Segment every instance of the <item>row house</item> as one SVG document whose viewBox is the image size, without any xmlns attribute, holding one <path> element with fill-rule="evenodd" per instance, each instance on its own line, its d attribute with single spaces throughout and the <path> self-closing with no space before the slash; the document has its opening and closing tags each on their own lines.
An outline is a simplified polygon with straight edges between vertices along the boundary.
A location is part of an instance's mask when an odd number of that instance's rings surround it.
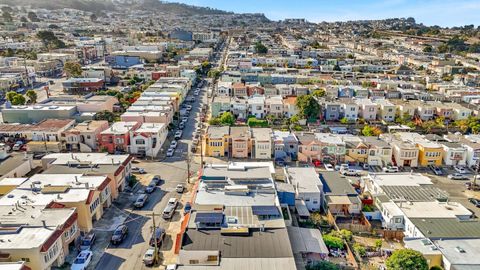
<svg viewBox="0 0 480 270">
<path fill-rule="evenodd" d="M 394 104 L 385 99 L 377 99 L 379 100 L 375 100 L 375 104 L 377 104 L 378 108 L 378 116 L 379 120 L 386 122 L 393 122 L 395 119 L 396 113 L 396 109 Z"/>
<path fill-rule="evenodd" d="M 129 153 L 136 155 L 152 157 L 152 158 L 157 157 L 160 151 L 163 144 L 166 140 L 168 133 L 167 125 L 162 123 L 143 123 L 139 128 L 130 133 L 130 138 Z"/>
<path fill-rule="evenodd" d="M 268 115 L 272 115 L 276 117 L 277 118 L 283 118 L 284 116 L 284 107 L 283 100 L 281 96 L 271 96 L 273 97 L 266 98 L 265 101 L 265 107 L 268 113 Z"/>
<path fill-rule="evenodd" d="M 366 99 L 356 99 L 355 102 L 359 107 L 359 116 L 365 120 L 367 121 L 371 121 L 376 120 L 377 116 L 378 106 L 373 102 L 369 99 L 364 98 Z"/>
<path fill-rule="evenodd" d="M 92 120 L 79 123 L 76 126 L 69 129 L 62 133 L 63 140 L 65 141 L 66 150 L 69 151 L 91 152 L 99 150 L 98 149 L 97 139 L 101 132 L 109 128 L 109 124 L 108 121 L 101 120 L 99 121 Z"/>
<path fill-rule="evenodd" d="M 127 152 L 129 148 L 131 135 L 133 131 L 140 127 L 141 123 L 137 122 L 114 122 L 109 128 L 101 132 L 98 137 L 99 148 L 104 149 L 109 153 L 123 152 Z"/>
</svg>

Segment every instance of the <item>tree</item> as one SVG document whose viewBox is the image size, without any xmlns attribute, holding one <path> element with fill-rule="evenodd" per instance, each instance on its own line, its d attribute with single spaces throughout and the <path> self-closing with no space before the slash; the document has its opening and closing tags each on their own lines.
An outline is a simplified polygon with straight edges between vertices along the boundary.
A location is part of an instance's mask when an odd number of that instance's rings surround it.
<svg viewBox="0 0 480 270">
<path fill-rule="evenodd" d="M 324 97 L 326 93 L 325 89 L 317 89 L 313 91 L 312 94 L 313 96 L 318 97 Z"/>
<path fill-rule="evenodd" d="M 220 124 L 228 126 L 231 126 L 235 124 L 235 118 L 231 112 L 224 112 L 220 117 Z"/>
<path fill-rule="evenodd" d="M 366 251 L 365 247 L 358 243 L 355 243 L 353 246 L 353 250 L 358 256 L 362 257 L 366 255 Z"/>
<path fill-rule="evenodd" d="M 301 115 L 306 117 L 309 119 L 317 119 L 318 116 L 320 111 L 320 106 L 315 98 L 311 95 L 305 95 L 297 97 L 296 104 L 297 108 L 298 108 Z"/>
<path fill-rule="evenodd" d="M 423 52 L 432 52 L 433 50 L 432 46 L 430 45 L 428 45 L 423 48 Z"/>
<path fill-rule="evenodd" d="M 378 136 L 383 133 L 382 132 L 378 127 L 374 127 L 367 125 L 366 124 L 362 130 L 362 135 L 365 136 Z"/>
<path fill-rule="evenodd" d="M 78 62 L 74 62 L 70 61 L 64 64 L 64 70 L 66 73 L 68 77 L 77 77 L 81 76 L 82 72 L 81 66 Z"/>
<path fill-rule="evenodd" d="M 35 12 L 29 11 L 31 12 L 28 12 L 27 16 L 30 21 L 33 22 L 39 22 L 40 20 L 37 16 Z"/>
<path fill-rule="evenodd" d="M 45 47 L 50 48 L 63 48 L 65 47 L 65 43 L 57 38 L 53 32 L 51 31 L 45 30 L 47 31 L 39 31 L 36 36 L 37 36 L 37 38 L 41 40 Z"/>
<path fill-rule="evenodd" d="M 380 250 L 383 244 L 383 240 L 381 239 L 377 239 L 375 242 L 375 247 L 377 251 Z"/>
<path fill-rule="evenodd" d="M 312 264 L 306 266 L 306 270 L 338 270 L 341 268 L 335 264 L 331 262 L 327 261 L 319 261 Z"/>
<path fill-rule="evenodd" d="M 24 23 L 28 22 L 27 18 L 24 16 L 23 15 L 20 19 L 20 21 Z"/>
<path fill-rule="evenodd" d="M 218 79 L 220 76 L 221 72 L 217 69 L 210 69 L 207 74 L 207 75 L 209 78 Z"/>
<path fill-rule="evenodd" d="M 336 248 L 343 249 L 344 245 L 344 243 L 342 239 L 338 237 L 328 234 L 323 236 L 323 240 L 324 240 L 326 246 L 330 248 Z"/>
<path fill-rule="evenodd" d="M 349 121 L 348 118 L 344 117 L 341 119 L 340 118 L 340 123 L 344 124 L 348 124 Z"/>
<path fill-rule="evenodd" d="M 26 92 L 26 96 L 28 97 L 31 104 L 35 104 L 37 100 L 37 94 L 35 90 L 29 90 Z"/>
<path fill-rule="evenodd" d="M 400 249 L 402 250 L 397 250 L 393 252 L 391 256 L 386 260 L 386 266 L 388 270 L 428 270 L 428 265 L 427 261 L 420 252 L 410 249 Z"/>
<path fill-rule="evenodd" d="M 432 270 L 444 270 L 441 266 L 436 265 L 434 266 L 433 266 L 429 269 Z"/>
<path fill-rule="evenodd" d="M 114 122 L 115 118 L 115 114 L 112 112 L 106 110 L 98 112 L 95 116 L 95 120 L 105 120 L 109 122 Z"/>
<path fill-rule="evenodd" d="M 11 102 L 13 106 L 14 105 L 24 105 L 26 102 L 26 98 L 21 94 L 16 94 L 13 98 Z"/>
<path fill-rule="evenodd" d="M 255 43 L 255 49 L 256 53 L 261 54 L 266 54 L 268 52 L 268 48 L 264 45 L 263 46 L 262 42 L 259 41 Z"/>
<path fill-rule="evenodd" d="M 4 10 L 3 9 L 2 14 L 4 21 L 8 22 L 12 22 L 13 20 L 13 18 L 9 11 Z"/>
<path fill-rule="evenodd" d="M 9 91 L 8 93 L 7 91 L 6 97 L 8 101 L 12 102 L 13 98 L 18 94 L 14 91 Z"/>
</svg>

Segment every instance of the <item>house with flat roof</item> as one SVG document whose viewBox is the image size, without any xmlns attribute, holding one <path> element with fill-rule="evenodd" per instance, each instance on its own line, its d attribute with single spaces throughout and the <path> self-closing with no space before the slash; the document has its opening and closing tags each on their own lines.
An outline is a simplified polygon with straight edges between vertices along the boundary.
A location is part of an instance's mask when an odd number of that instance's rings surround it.
<svg viewBox="0 0 480 270">
<path fill-rule="evenodd" d="M 205 138 L 205 143 L 206 147 L 205 150 L 205 154 L 208 156 L 222 157 L 226 156 L 228 157 L 230 153 L 229 148 L 230 127 L 226 126 L 208 126 Z"/>
<path fill-rule="evenodd" d="M 272 128 L 251 128 L 252 138 L 252 152 L 251 157 L 257 159 L 271 159 L 272 155 Z"/>
<path fill-rule="evenodd" d="M 79 123 L 75 126 L 70 128 L 62 133 L 63 140 L 65 141 L 65 146 L 68 151 L 91 152 L 99 149 L 98 148 L 97 139 L 101 132 L 109 128 L 109 124 L 108 121 L 102 120 L 99 121 L 93 120 L 91 121 L 86 121 Z"/>
<path fill-rule="evenodd" d="M 236 265 L 253 269 L 295 269 L 292 249 L 276 192 L 273 177 L 275 170 L 272 162 L 235 162 L 227 164 L 213 164 L 205 166 L 198 187 L 197 193 L 193 203 L 193 210 L 187 217 L 187 225 L 182 235 L 178 261 L 180 265 L 179 269 L 203 269 L 208 267 L 222 269 Z"/>
<path fill-rule="evenodd" d="M 322 202 L 324 201 L 323 190 L 323 186 L 320 180 L 318 175 L 313 167 L 290 167 L 285 169 L 285 175 L 287 176 L 288 182 L 293 186 L 295 190 L 296 198 L 304 201 L 306 206 L 308 210 L 313 212 L 321 210 Z"/>
<path fill-rule="evenodd" d="M 143 123 L 140 127 L 131 133 L 130 138 L 129 153 L 137 155 L 152 157 L 157 157 L 159 153 L 162 146 L 166 140 L 168 133 L 167 125 L 160 123 Z"/>
<path fill-rule="evenodd" d="M 128 152 L 128 148 L 130 144 L 130 140 L 131 134 L 142 124 L 139 122 L 114 122 L 109 128 L 101 132 L 98 137 L 99 148 L 104 149 L 109 153 L 123 152 L 124 153 Z"/>
<path fill-rule="evenodd" d="M 105 175 L 112 179 L 114 184 L 111 190 L 113 200 L 117 198 L 119 193 L 124 190 L 131 175 L 133 155 L 111 155 L 107 153 L 56 153 L 44 156 L 41 161 L 44 174 L 79 174 L 87 176 Z"/>
<path fill-rule="evenodd" d="M 251 151 L 252 145 L 250 128 L 247 126 L 235 126 L 230 128 L 230 143 L 231 151 L 229 151 L 232 158 L 247 158 L 251 156 Z"/>
<path fill-rule="evenodd" d="M 47 270 L 54 266 L 59 267 L 63 265 L 66 257 L 75 246 L 75 241 L 79 236 L 78 215 L 75 208 L 46 206 L 40 207 L 18 197 L 16 197 L 17 202 L 10 205 L 6 205 L 0 202 L 0 212 L 10 214 L 0 215 L 0 228 L 3 232 L 0 236 L 0 249 L 2 252 L 2 263 L 0 263 L 0 269 L 14 270 Z"/>
</svg>

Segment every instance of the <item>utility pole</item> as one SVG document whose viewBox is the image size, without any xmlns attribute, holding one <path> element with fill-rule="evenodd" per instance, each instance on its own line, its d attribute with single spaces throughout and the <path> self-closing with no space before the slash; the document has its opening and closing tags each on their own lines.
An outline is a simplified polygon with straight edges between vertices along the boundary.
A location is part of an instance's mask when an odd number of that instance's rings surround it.
<svg viewBox="0 0 480 270">
<path fill-rule="evenodd" d="M 203 169 L 203 162 L 204 164 L 203 159 L 203 137 L 201 131 L 199 136 L 200 146 L 200 155 L 201 161 L 200 166 L 201 164 L 201 169 Z"/>
<path fill-rule="evenodd" d="M 154 264 L 156 264 L 159 262 L 159 258 L 158 254 L 159 252 L 157 244 L 157 237 L 156 232 L 157 226 L 156 228 L 155 217 L 156 215 L 153 211 L 152 214 L 148 215 L 152 217 L 153 225 L 153 230 L 152 234 L 154 241 Z"/>
<path fill-rule="evenodd" d="M 476 167 L 475 169 L 476 173 L 474 177 L 473 182 L 471 187 L 472 191 L 475 191 L 477 182 L 477 177 L 479 176 L 480 170 L 480 159 L 477 159 L 476 163 Z"/>
<path fill-rule="evenodd" d="M 190 180 L 190 167 L 191 163 L 190 154 L 190 145 L 187 144 L 187 155 L 186 159 L 187 165 L 187 183 L 191 183 L 189 182 Z"/>
</svg>

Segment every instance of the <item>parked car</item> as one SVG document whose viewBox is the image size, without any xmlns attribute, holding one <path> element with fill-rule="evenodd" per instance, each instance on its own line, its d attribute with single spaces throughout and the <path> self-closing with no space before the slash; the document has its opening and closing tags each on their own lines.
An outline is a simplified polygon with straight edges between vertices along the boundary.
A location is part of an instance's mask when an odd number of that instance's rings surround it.
<svg viewBox="0 0 480 270">
<path fill-rule="evenodd" d="M 162 180 L 160 176 L 159 175 L 155 175 L 152 179 L 153 183 L 154 181 L 157 186 L 161 184 L 162 182 Z"/>
<path fill-rule="evenodd" d="M 151 180 L 147 187 L 146 186 L 145 191 L 146 193 L 150 193 L 154 192 L 157 186 L 155 181 Z"/>
<path fill-rule="evenodd" d="M 145 253 L 143 257 L 143 261 L 146 266 L 151 266 L 155 264 L 156 264 L 155 257 L 155 248 L 153 247 L 149 247 Z M 161 252 L 159 251 L 161 250 L 157 249 L 157 253 Z M 157 257 L 158 259 L 158 256 Z"/>
<path fill-rule="evenodd" d="M 335 170 L 340 171 L 344 170 L 348 170 L 349 168 L 349 164 L 339 164 L 341 165 L 336 165 L 335 168 Z"/>
<path fill-rule="evenodd" d="M 443 175 L 443 172 L 440 167 L 432 166 L 434 165 L 429 165 L 428 167 L 430 168 L 435 175 Z"/>
<path fill-rule="evenodd" d="M 183 193 L 184 189 L 184 186 L 182 184 L 178 184 L 176 187 L 176 192 L 179 193 Z"/>
<path fill-rule="evenodd" d="M 155 241 L 158 249 L 160 247 L 165 236 L 165 229 L 161 228 L 162 227 L 157 227 L 152 234 L 151 239 L 150 237 L 149 245 L 153 247 L 154 245 L 155 247 Z"/>
<path fill-rule="evenodd" d="M 168 157 L 172 157 L 174 155 L 175 149 L 171 148 L 170 147 L 167 151 L 166 156 Z"/>
<path fill-rule="evenodd" d="M 174 137 L 176 140 L 180 140 L 182 136 L 183 132 L 181 130 L 177 130 L 175 133 Z"/>
<path fill-rule="evenodd" d="M 184 122 L 181 122 L 178 127 L 178 128 L 182 130 L 186 127 L 185 126 Z"/>
<path fill-rule="evenodd" d="M 136 167 L 132 167 L 131 171 L 133 172 L 131 173 L 144 174 L 147 172 L 142 168 Z"/>
<path fill-rule="evenodd" d="M 190 212 L 192 208 L 191 204 L 189 203 L 191 202 L 186 202 L 184 208 L 184 214 L 189 213 L 190 213 Z"/>
<path fill-rule="evenodd" d="M 175 212 L 176 208 L 178 204 L 178 200 L 176 198 L 172 198 L 168 201 L 167 205 L 164 210 L 162 216 L 164 219 L 168 219 L 172 218 Z"/>
<path fill-rule="evenodd" d="M 82 237 L 80 242 L 80 246 L 79 247 L 80 251 L 87 250 L 91 249 L 96 239 L 96 235 L 94 232 L 90 232 Z"/>
<path fill-rule="evenodd" d="M 399 172 L 399 168 L 396 166 L 386 166 L 388 167 L 383 167 L 383 172 L 390 173 L 394 173 Z"/>
<path fill-rule="evenodd" d="M 478 200 L 474 198 L 470 198 L 468 199 L 470 203 L 471 203 L 477 207 L 480 208 L 480 200 Z"/>
<path fill-rule="evenodd" d="M 459 173 L 461 174 L 465 174 L 469 172 L 468 171 L 467 168 L 466 168 L 462 166 L 454 166 L 454 170 Z"/>
<path fill-rule="evenodd" d="M 340 172 L 342 175 L 349 176 L 360 176 L 360 174 L 357 170 L 351 169 L 346 169 L 348 170 L 343 170 Z"/>
<path fill-rule="evenodd" d="M 453 173 L 455 174 L 450 174 L 447 176 L 449 179 L 456 180 L 467 180 L 470 178 L 464 174 L 460 173 Z"/>
<path fill-rule="evenodd" d="M 137 208 L 142 208 L 144 206 L 148 199 L 148 195 L 146 194 L 139 194 L 137 198 L 134 203 L 134 207 Z"/>
<path fill-rule="evenodd" d="M 111 243 L 115 245 L 120 244 L 126 237 L 128 233 L 128 228 L 127 226 L 122 224 L 117 227 L 113 233 L 112 237 L 111 238 Z"/>
<path fill-rule="evenodd" d="M 324 164 L 325 170 L 328 171 L 334 171 L 334 169 L 333 165 L 329 164 L 325 163 L 327 164 Z"/>
<path fill-rule="evenodd" d="M 15 142 L 15 143 L 12 148 L 13 151 L 17 151 L 21 150 L 22 146 L 23 146 L 23 142 L 22 141 L 19 141 Z"/>
<path fill-rule="evenodd" d="M 284 167 L 286 164 L 284 160 L 279 158 L 277 158 L 276 160 L 275 158 L 275 163 L 277 166 Z"/>
<path fill-rule="evenodd" d="M 70 268 L 72 270 L 86 270 L 91 261 L 93 252 L 89 250 L 82 250 L 77 256 L 73 262 Z"/>
</svg>

